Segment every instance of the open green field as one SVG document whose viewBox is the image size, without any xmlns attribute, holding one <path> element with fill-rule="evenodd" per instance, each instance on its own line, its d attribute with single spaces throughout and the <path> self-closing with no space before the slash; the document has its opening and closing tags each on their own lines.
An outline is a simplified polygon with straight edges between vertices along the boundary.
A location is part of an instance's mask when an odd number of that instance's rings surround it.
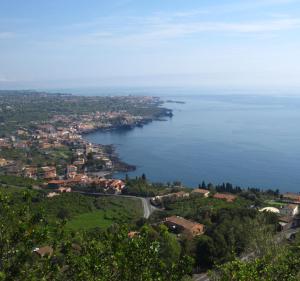
<svg viewBox="0 0 300 281">
<path fill-rule="evenodd" d="M 123 197 L 121 196 L 107 196 L 99 197 L 87 196 L 76 193 L 66 193 L 48 199 L 45 192 L 36 190 L 30 190 L 25 187 L 20 187 L 17 185 L 21 185 L 21 178 L 15 178 L 14 185 L 8 187 L 2 186 L 0 181 L 0 193 L 7 195 L 12 194 L 14 195 L 14 199 L 11 203 L 21 207 L 25 201 L 24 192 L 26 191 L 30 194 L 31 208 L 34 213 L 42 215 L 48 222 L 51 225 L 62 219 L 67 221 L 66 227 L 70 230 L 85 230 L 98 227 L 101 228 L 106 228 L 115 223 L 122 223 L 127 224 L 134 223 L 138 220 L 143 217 L 143 207 L 140 199 Z M 11 183 L 11 177 L 2 176 L 0 180 L 10 183 Z M 28 184 L 24 180 L 23 185 Z"/>
<path fill-rule="evenodd" d="M 85 213 L 77 216 L 73 219 L 67 222 L 67 228 L 72 230 L 85 229 L 89 229 L 97 227 L 106 228 L 110 226 L 113 222 L 111 219 L 105 217 L 105 212 L 101 210 L 100 211 L 96 211 L 89 213 Z"/>
<path fill-rule="evenodd" d="M 128 223 L 136 221 L 143 216 L 143 208 L 140 200 L 136 199 L 121 197 L 113 197 L 105 197 L 97 198 L 94 203 L 96 208 L 94 211 L 90 212 L 83 213 L 75 216 L 68 221 L 66 227 L 71 230 L 84 230 L 98 227 L 102 228 L 106 228 L 115 223 Z"/>
<path fill-rule="evenodd" d="M 266 200 L 264 203 L 267 205 L 265 206 L 276 207 L 281 207 L 287 205 L 286 203 L 274 201 L 275 200 Z"/>
</svg>

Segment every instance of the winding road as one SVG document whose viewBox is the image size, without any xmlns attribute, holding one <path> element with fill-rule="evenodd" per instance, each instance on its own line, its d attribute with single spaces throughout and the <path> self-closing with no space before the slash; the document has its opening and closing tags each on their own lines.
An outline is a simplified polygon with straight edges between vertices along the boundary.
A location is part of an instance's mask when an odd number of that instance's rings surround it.
<svg viewBox="0 0 300 281">
<path fill-rule="evenodd" d="M 149 208 L 148 202 L 146 198 L 139 198 L 141 199 L 144 211 L 144 218 L 146 218 L 146 219 L 150 217 L 151 213 L 151 205 Z"/>
<path fill-rule="evenodd" d="M 143 208 L 143 217 L 147 219 L 149 218 L 152 213 L 156 210 L 158 209 L 153 206 L 152 206 L 150 202 L 150 198 L 139 197 L 135 196 L 128 195 L 114 194 L 110 194 L 98 193 L 88 192 L 74 191 L 76 192 L 84 195 L 93 196 L 114 196 L 130 198 L 137 199 L 141 200 Z"/>
</svg>

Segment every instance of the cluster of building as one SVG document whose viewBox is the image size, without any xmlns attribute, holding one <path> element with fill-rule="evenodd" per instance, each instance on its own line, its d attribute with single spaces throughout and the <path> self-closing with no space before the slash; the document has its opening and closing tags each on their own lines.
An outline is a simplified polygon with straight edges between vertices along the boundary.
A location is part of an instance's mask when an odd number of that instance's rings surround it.
<svg viewBox="0 0 300 281">
<path fill-rule="evenodd" d="M 271 207 L 267 207 L 260 209 L 261 212 L 265 211 L 274 213 L 278 215 L 280 230 L 286 230 L 298 227 L 300 227 L 300 207 L 299 209 L 300 201 L 300 194 L 290 193 L 284 193 L 280 201 L 284 204 L 284 206 L 280 208 Z"/>
<path fill-rule="evenodd" d="M 14 164 L 14 161 L 8 160 L 4 158 L 0 158 L 0 167 L 6 167 L 10 166 Z"/>
<path fill-rule="evenodd" d="M 151 198 L 150 201 L 154 206 L 161 206 L 164 201 L 167 200 L 175 200 L 173 201 L 184 198 L 188 198 L 190 195 L 190 193 L 182 191 L 179 192 L 173 193 L 171 193 L 163 195 L 156 196 Z"/>
<path fill-rule="evenodd" d="M 84 164 L 87 153 L 95 153 L 94 156 L 104 161 L 108 159 L 109 155 L 103 150 L 103 146 L 99 145 L 92 144 L 82 139 L 81 135 L 76 127 L 77 126 L 63 127 L 56 127 L 50 124 L 42 124 L 38 125 L 36 129 L 21 129 L 17 131 L 17 136 L 12 136 L 9 138 L 4 138 L 0 139 L 0 149 L 10 149 L 17 148 L 26 149 L 32 147 L 39 149 L 42 151 L 54 148 L 70 147 L 72 150 L 76 158 L 77 164 Z M 18 138 L 18 136 L 22 136 L 22 138 Z"/>
<path fill-rule="evenodd" d="M 137 116 L 130 114 L 123 110 L 118 111 L 108 112 L 100 112 L 98 111 L 87 114 L 79 115 L 81 116 L 75 115 L 71 115 L 67 116 L 63 115 L 54 115 L 50 122 L 61 122 L 71 124 L 76 131 L 81 134 L 91 132 L 100 129 L 108 129 L 116 127 L 132 127 L 143 124 L 144 120 L 143 116 Z"/>
<path fill-rule="evenodd" d="M 95 191 L 106 193 L 115 194 L 120 194 L 125 187 L 125 182 L 119 179 L 109 179 L 98 177 L 93 177 L 82 174 L 80 175 L 76 175 L 75 177 L 71 178 L 56 180 L 52 180 L 48 182 L 47 187 L 50 190 L 56 190 L 61 193 L 66 192 L 70 192 L 72 187 L 80 188 L 93 187 Z"/>
<path fill-rule="evenodd" d="M 83 124 L 91 118 L 103 118 L 103 119 L 120 117 L 120 114 L 125 114 L 125 117 L 130 117 L 125 113 L 101 113 L 97 113 L 83 116 L 83 120 L 75 122 L 72 116 L 54 116 L 49 123 L 36 124 L 35 129 L 29 129 L 21 128 L 17 131 L 15 136 L 0 139 L 0 150 L 8 150 L 21 149 L 25 156 L 29 149 L 33 149 L 38 152 L 41 157 L 45 157 L 45 163 L 47 163 L 47 156 L 51 149 L 66 148 L 66 151 L 70 152 L 69 159 L 65 161 L 65 166 L 57 167 L 55 162 L 51 165 L 43 165 L 33 164 L 29 165 L 17 159 L 13 160 L 7 159 L 0 157 L 0 166 L 2 173 L 25 177 L 37 180 L 43 180 L 48 188 L 56 188 L 58 192 L 51 196 L 60 195 L 59 188 L 85 187 L 89 185 L 99 189 L 105 192 L 116 193 L 120 193 L 125 185 L 123 181 L 119 180 L 102 178 L 104 176 L 113 172 L 114 168 L 114 156 L 104 146 L 90 143 L 82 138 Z M 61 127 L 57 127 L 52 123 L 55 121 L 67 122 L 68 126 Z M 105 124 L 110 127 L 110 122 Z"/>
<path fill-rule="evenodd" d="M 300 194 L 292 193 L 288 192 L 282 195 L 282 201 L 284 202 L 291 203 L 300 204 Z"/>
<path fill-rule="evenodd" d="M 197 188 L 198 189 L 195 189 L 190 193 L 182 191 L 167 194 L 153 197 L 150 200 L 151 203 L 156 206 L 162 206 L 164 201 L 175 201 L 179 199 L 188 198 L 191 196 L 198 196 L 198 195 L 202 196 L 206 198 L 210 196 L 216 199 L 220 199 L 226 201 L 230 203 L 234 202 L 236 200 L 237 196 L 232 194 L 226 193 L 216 193 L 211 195 L 209 190 Z"/>
<path fill-rule="evenodd" d="M 82 134 L 99 129 L 106 129 L 125 126 L 134 126 L 144 123 L 145 117 L 132 115 L 125 111 L 120 110 L 115 112 L 92 112 L 88 114 L 74 115 L 55 115 L 46 123 L 34 121 L 32 122 L 34 129 L 30 128 L 19 128 L 14 135 L 8 138 L 0 138 L 0 149 L 22 149 L 26 150 L 32 148 L 40 150 L 42 154 L 46 154 L 48 149 L 54 149 L 66 147 L 72 148 L 73 155 L 75 159 L 72 164 L 76 166 L 83 166 L 86 162 L 88 153 L 92 153 L 93 160 L 102 162 L 105 170 L 113 170 L 113 162 L 110 156 L 101 145 L 94 145 L 89 143 L 82 138 Z M 43 173 L 39 173 L 36 167 L 18 165 L 17 161 L 13 161 L 2 157 L 0 160 L 0 167 L 15 166 L 7 170 L 9 174 L 19 175 L 27 177 L 44 179 L 55 178 L 55 173 L 51 173 L 45 172 L 46 178 L 43 177 Z"/>
<path fill-rule="evenodd" d="M 152 114 L 146 115 L 131 114 L 128 110 L 96 111 L 81 113 L 79 109 L 77 114 L 56 113 L 46 121 L 32 120 L 29 125 L 20 125 L 11 136 L 0 138 L 0 174 L 20 176 L 46 182 L 48 187 L 55 185 L 61 187 L 85 186 L 91 185 L 107 192 L 120 192 L 124 186 L 123 181 L 101 178 L 119 170 L 125 171 L 135 168 L 119 161 L 112 148 L 107 146 L 92 144 L 83 139 L 82 135 L 98 129 L 111 129 L 123 127 L 128 128 L 142 125 L 155 118 Z M 144 108 L 152 105 L 156 106 L 161 103 L 159 98 L 153 97 L 139 97 L 126 96 L 106 98 L 105 102 L 109 105 L 125 105 L 129 108 Z M 82 99 L 68 95 L 59 95 L 63 102 L 73 103 L 79 105 Z M 15 101 L 19 102 L 19 95 L 13 98 L 9 95 L 5 104 L 7 110 L 13 110 Z M 47 97 L 46 93 L 36 94 L 38 100 Z M 21 100 L 27 101 L 27 96 L 20 96 Z M 88 103 L 93 105 L 93 98 L 91 97 Z M 94 101 L 99 104 L 99 96 Z"/>
<path fill-rule="evenodd" d="M 220 193 L 210 194 L 210 191 L 206 189 L 202 189 L 198 188 L 199 189 L 195 189 L 190 193 L 182 191 L 153 197 L 150 200 L 151 203 L 156 206 L 162 206 L 165 200 L 170 201 L 175 201 L 181 199 L 186 199 L 193 196 L 201 196 L 206 198 L 211 197 L 217 199 L 223 200 L 230 203 L 234 202 L 237 198 L 237 196 L 232 194 L 226 193 Z M 183 218 L 179 216 L 172 216 L 164 219 L 163 223 L 167 226 L 170 231 L 175 233 L 179 235 L 183 234 L 189 237 L 193 237 L 204 234 L 205 230 L 205 225 Z M 136 232 L 131 232 L 127 235 L 131 238 L 137 234 Z"/>
</svg>

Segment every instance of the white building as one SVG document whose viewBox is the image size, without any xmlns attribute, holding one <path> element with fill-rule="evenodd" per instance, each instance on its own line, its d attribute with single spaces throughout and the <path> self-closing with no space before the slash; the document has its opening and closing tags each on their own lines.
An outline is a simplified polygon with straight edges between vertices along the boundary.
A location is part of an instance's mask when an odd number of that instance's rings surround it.
<svg viewBox="0 0 300 281">
<path fill-rule="evenodd" d="M 280 213 L 285 216 L 294 216 L 298 214 L 299 214 L 299 206 L 295 204 L 291 204 L 287 205 L 280 210 Z"/>
</svg>

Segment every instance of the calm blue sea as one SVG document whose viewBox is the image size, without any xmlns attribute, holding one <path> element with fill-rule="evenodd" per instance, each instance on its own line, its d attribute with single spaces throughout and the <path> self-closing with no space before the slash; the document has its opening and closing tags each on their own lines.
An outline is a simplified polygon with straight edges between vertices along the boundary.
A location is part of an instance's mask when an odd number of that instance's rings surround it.
<svg viewBox="0 0 300 281">
<path fill-rule="evenodd" d="M 165 107 L 174 109 L 174 117 L 164 121 L 157 121 L 143 127 L 128 131 L 98 132 L 88 135 L 87 139 L 94 143 L 115 144 L 120 157 L 124 161 L 137 166 L 137 170 L 129 174 L 133 176 L 144 174 L 153 181 L 164 182 L 178 180 L 190 187 L 195 187 L 202 181 L 217 183 L 228 182 L 245 187 L 272 188 L 278 188 L 282 191 L 289 191 L 300 192 L 300 97 L 291 97 L 243 95 L 219 95 L 215 94 L 203 95 L 193 95 L 181 94 L 176 96 L 163 96 L 162 99 L 172 99 L 184 101 L 185 104 L 166 103 Z"/>
</svg>

